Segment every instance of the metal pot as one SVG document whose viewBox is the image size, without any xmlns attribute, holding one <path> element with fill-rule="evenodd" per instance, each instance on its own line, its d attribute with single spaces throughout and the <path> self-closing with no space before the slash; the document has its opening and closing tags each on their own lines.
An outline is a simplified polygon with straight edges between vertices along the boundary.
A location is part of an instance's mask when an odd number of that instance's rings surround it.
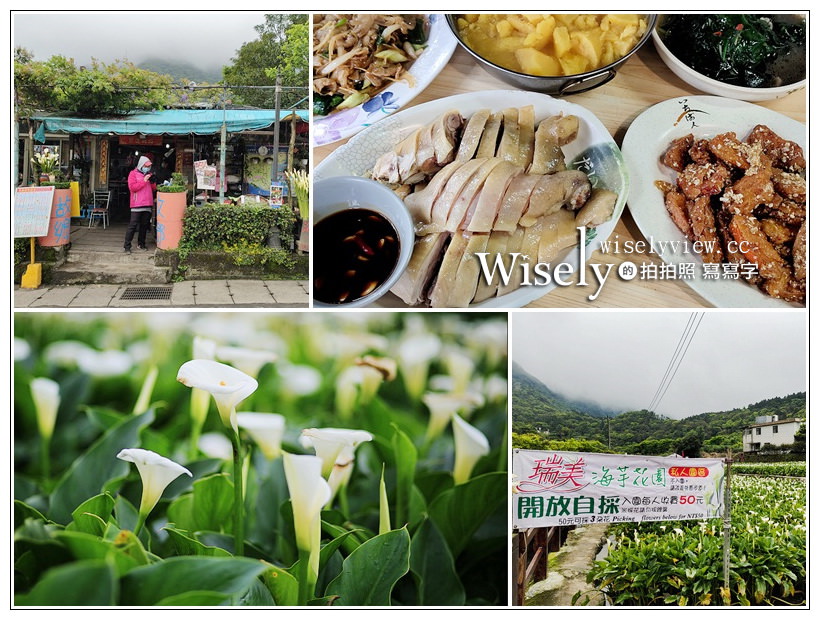
<svg viewBox="0 0 820 620">
<path fill-rule="evenodd" d="M 615 77 L 617 69 L 624 63 L 648 41 L 654 29 L 658 16 L 653 14 L 646 15 L 647 23 L 646 31 L 638 42 L 625 56 L 610 64 L 594 70 L 579 74 L 567 76 L 534 76 L 514 71 L 500 66 L 482 57 L 468 47 L 460 37 L 456 23 L 457 15 L 450 14 L 446 16 L 447 23 L 461 46 L 470 54 L 492 75 L 519 88 L 526 90 L 560 96 L 582 93 L 605 84 Z"/>
</svg>

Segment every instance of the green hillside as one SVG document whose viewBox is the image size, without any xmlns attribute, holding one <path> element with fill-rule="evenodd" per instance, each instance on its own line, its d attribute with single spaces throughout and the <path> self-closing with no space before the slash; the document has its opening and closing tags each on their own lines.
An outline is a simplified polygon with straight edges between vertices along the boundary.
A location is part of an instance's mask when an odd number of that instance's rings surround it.
<svg viewBox="0 0 820 620">
<path fill-rule="evenodd" d="M 742 451 L 742 430 L 760 416 L 777 415 L 779 419 L 798 418 L 806 419 L 806 392 L 768 399 L 729 411 L 700 413 L 680 420 L 671 419 L 645 410 L 603 414 L 604 409 L 584 410 L 584 406 L 564 399 L 514 364 L 512 390 L 513 445 L 522 448 L 580 449 L 554 442 L 595 442 L 604 450 L 635 454 L 665 455 L 674 452 L 696 457 L 702 453 L 723 453 L 730 449 L 734 452 Z"/>
</svg>

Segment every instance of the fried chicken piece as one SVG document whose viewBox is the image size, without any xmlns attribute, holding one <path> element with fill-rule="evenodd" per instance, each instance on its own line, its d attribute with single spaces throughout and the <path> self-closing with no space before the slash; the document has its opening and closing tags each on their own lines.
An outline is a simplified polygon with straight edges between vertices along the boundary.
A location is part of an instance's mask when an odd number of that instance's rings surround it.
<svg viewBox="0 0 820 620">
<path fill-rule="evenodd" d="M 764 151 L 775 163 L 776 167 L 783 168 L 793 172 L 803 172 L 806 166 L 803 150 L 797 143 L 783 139 L 768 127 L 764 125 L 756 125 L 747 138 L 748 144 L 761 144 Z"/>
<path fill-rule="evenodd" d="M 689 222 L 688 214 L 686 206 L 686 198 L 681 192 L 676 189 L 672 189 L 665 194 L 665 206 L 672 220 L 678 228 L 688 239 L 693 240 L 693 235 L 692 228 Z"/>
<path fill-rule="evenodd" d="M 794 275 L 796 279 L 803 282 L 805 288 L 806 272 L 806 256 L 807 236 L 806 221 L 804 221 L 797 233 L 792 249 L 793 267 Z"/>
<path fill-rule="evenodd" d="M 750 167 L 750 163 L 747 151 L 748 147 L 739 140 L 734 132 L 727 132 L 718 135 L 708 141 L 708 148 L 717 158 L 732 167 L 739 168 L 744 170 Z"/>
<path fill-rule="evenodd" d="M 749 215 L 761 204 L 771 203 L 774 199 L 774 188 L 770 178 L 770 170 L 759 168 L 755 174 L 748 173 L 741 178 L 728 189 L 721 198 L 722 205 L 734 215 Z"/>
<path fill-rule="evenodd" d="M 806 202 L 806 182 L 805 178 L 798 174 L 784 171 L 779 169 L 774 169 L 772 176 L 772 180 L 775 191 L 783 197 L 795 202 L 805 204 Z"/>
<path fill-rule="evenodd" d="M 724 165 L 719 162 L 715 163 L 697 164 L 693 163 L 686 166 L 677 179 L 679 188 L 688 199 L 693 200 L 700 196 L 711 196 L 721 193 L 730 180 L 730 170 Z"/>
<path fill-rule="evenodd" d="M 693 134 L 689 134 L 673 141 L 662 157 L 662 163 L 667 166 L 681 173 L 688 163 L 687 157 L 689 149 L 693 146 Z"/>
<path fill-rule="evenodd" d="M 771 288 L 785 294 L 791 274 L 791 269 L 760 228 L 753 217 L 741 215 L 736 215 L 731 219 L 730 230 L 740 250 L 748 261 L 757 265 L 758 272 L 765 280 L 774 282 Z M 772 295 L 782 298 L 781 295 Z"/>
<path fill-rule="evenodd" d="M 692 200 L 686 202 L 687 211 L 691 224 L 693 243 L 700 242 L 700 255 L 705 263 L 720 263 L 724 260 L 720 241 L 717 235 L 717 228 L 709 196 L 700 196 Z"/>
<path fill-rule="evenodd" d="M 704 139 L 696 140 L 688 152 L 688 154 L 691 160 L 696 163 L 707 163 L 713 160 L 712 154 L 709 148 L 709 141 Z"/>
<path fill-rule="evenodd" d="M 800 226 L 806 218 L 806 206 L 786 199 L 777 194 L 775 194 L 770 202 L 761 204 L 755 211 L 756 214 L 771 217 L 787 225 L 794 226 Z"/>
</svg>

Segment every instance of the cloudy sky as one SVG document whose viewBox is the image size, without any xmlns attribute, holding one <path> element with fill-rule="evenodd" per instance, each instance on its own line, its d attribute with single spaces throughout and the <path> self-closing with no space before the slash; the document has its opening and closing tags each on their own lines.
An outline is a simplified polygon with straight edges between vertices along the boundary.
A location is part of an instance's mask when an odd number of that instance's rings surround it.
<svg viewBox="0 0 820 620">
<path fill-rule="evenodd" d="M 75 59 L 77 65 L 89 63 L 92 57 L 107 63 L 120 59 L 127 59 L 137 64 L 149 57 L 185 60 L 200 68 L 227 65 L 237 49 L 244 43 L 258 38 L 253 26 L 264 23 L 264 13 L 245 11 L 201 11 L 159 12 L 121 11 L 114 13 L 92 12 L 68 12 L 64 13 L 42 12 L 31 13 L 17 12 L 12 17 L 14 46 L 23 46 L 33 52 L 36 60 L 43 61 L 54 55 L 61 55 Z"/>
<path fill-rule="evenodd" d="M 656 413 L 676 418 L 712 411 L 722 411 L 744 406 L 768 398 L 806 390 L 806 320 L 803 312 L 742 311 L 697 313 L 685 312 L 592 312 L 511 313 L 512 359 L 551 389 L 572 398 L 589 401 L 618 410 L 632 410 L 649 408 L 690 319 L 702 318 L 675 376 L 659 405 L 653 408 Z"/>
</svg>

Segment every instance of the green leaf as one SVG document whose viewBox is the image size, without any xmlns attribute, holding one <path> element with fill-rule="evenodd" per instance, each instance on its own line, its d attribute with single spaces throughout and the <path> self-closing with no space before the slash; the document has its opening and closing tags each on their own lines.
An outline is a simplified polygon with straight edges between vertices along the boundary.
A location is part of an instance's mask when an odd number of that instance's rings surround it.
<svg viewBox="0 0 820 620">
<path fill-rule="evenodd" d="M 46 522 L 47 520 L 45 516 L 41 514 L 38 510 L 19 500 L 14 500 L 13 506 L 14 508 L 14 527 L 15 529 L 22 525 L 25 520 L 29 518 Z"/>
<path fill-rule="evenodd" d="M 168 596 L 157 603 L 157 606 L 218 606 L 230 602 L 231 595 L 223 593 L 211 591 L 190 591 L 181 594 Z"/>
<path fill-rule="evenodd" d="M 122 576 L 132 569 L 147 563 L 147 558 L 141 561 L 136 557 L 120 549 L 111 541 L 107 541 L 88 533 L 77 531 L 62 531 L 55 536 L 69 549 L 77 560 L 108 560 L 113 563 L 118 577 Z"/>
<path fill-rule="evenodd" d="M 185 532 L 170 527 L 166 527 L 162 529 L 169 533 L 169 539 L 175 551 L 175 554 L 179 556 L 201 556 L 224 557 L 229 557 L 232 555 L 227 551 L 218 547 L 204 545 L 203 543 L 190 536 Z"/>
<path fill-rule="evenodd" d="M 138 520 L 138 511 L 127 499 L 122 496 L 117 496 L 115 501 L 114 512 L 116 521 L 120 528 L 124 530 L 129 530 L 133 531 Z"/>
<path fill-rule="evenodd" d="M 49 570 L 28 594 L 15 597 L 15 604 L 25 606 L 105 606 L 117 604 L 117 582 L 113 565 L 101 560 L 88 560 L 73 563 Z"/>
<path fill-rule="evenodd" d="M 427 606 L 463 606 L 466 598 L 464 588 L 456 572 L 453 557 L 448 548 L 446 542 L 433 522 L 427 518 L 412 537 L 410 555 L 410 570 L 414 574 L 418 592 L 417 604 Z"/>
<path fill-rule="evenodd" d="M 245 592 L 265 569 L 265 565 L 261 562 L 247 558 L 230 558 L 197 556 L 191 557 L 171 557 L 161 562 L 133 570 L 122 579 L 122 597 L 121 604 L 134 606 L 155 605 L 167 598 L 194 591 L 211 591 L 239 596 Z"/>
<path fill-rule="evenodd" d="M 74 508 L 89 498 L 98 495 L 108 481 L 128 472 L 128 463 L 115 458 L 120 450 L 127 447 L 135 447 L 139 445 L 139 431 L 154 421 L 154 410 L 150 410 L 144 414 L 127 418 L 107 432 L 73 463 L 60 480 L 52 494 L 48 517 L 59 523 L 67 523 Z"/>
<path fill-rule="evenodd" d="M 395 517 L 394 526 L 401 527 L 408 523 L 410 503 L 417 460 L 417 451 L 413 443 L 406 434 L 394 425 L 394 433 L 392 437 L 392 444 L 395 463 L 397 480 Z"/>
<path fill-rule="evenodd" d="M 110 494 L 104 493 L 93 497 L 85 501 L 72 512 L 73 523 L 69 524 L 69 528 L 78 531 L 98 536 L 102 536 L 105 530 L 106 524 L 112 513 L 115 503 L 114 499 Z"/>
<path fill-rule="evenodd" d="M 217 531 L 231 528 L 233 509 L 233 484 L 227 474 L 215 474 L 194 482 L 192 493 L 181 497 L 173 501 L 168 509 L 168 517 L 179 528 L 191 531 L 198 531 L 202 530 Z"/>
<path fill-rule="evenodd" d="M 454 557 L 458 556 L 473 535 L 488 517 L 502 504 L 507 501 L 507 475 L 503 472 L 482 474 L 464 484 L 458 485 L 437 497 L 429 507 L 430 518 L 434 521 L 444 537 Z"/>
<path fill-rule="evenodd" d="M 262 580 L 265 585 L 272 596 L 277 606 L 294 606 L 298 604 L 298 582 L 290 573 L 282 568 L 275 566 L 270 566 L 262 575 Z"/>
<path fill-rule="evenodd" d="M 350 606 L 390 605 L 392 591 L 395 583 L 409 571 L 410 539 L 407 529 L 401 528 L 375 537 L 364 543 L 344 561 L 341 574 L 328 585 L 325 595 L 339 595 L 338 604 Z"/>
</svg>

